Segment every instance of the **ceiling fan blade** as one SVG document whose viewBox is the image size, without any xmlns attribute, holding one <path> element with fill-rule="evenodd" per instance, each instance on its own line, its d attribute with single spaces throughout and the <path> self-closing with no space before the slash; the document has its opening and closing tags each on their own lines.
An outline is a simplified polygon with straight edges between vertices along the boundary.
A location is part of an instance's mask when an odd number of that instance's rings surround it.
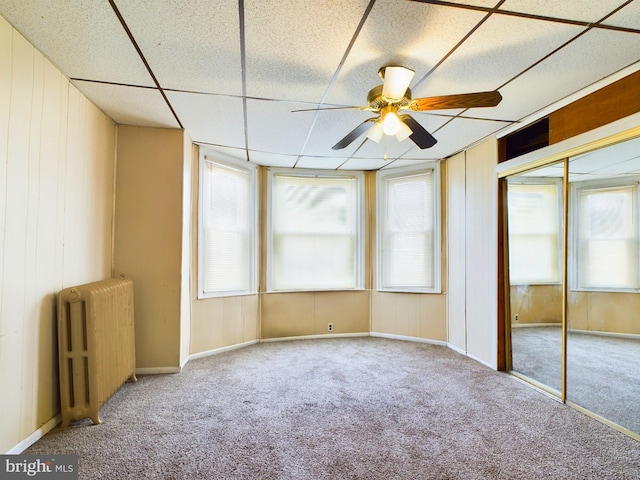
<svg viewBox="0 0 640 480">
<path fill-rule="evenodd" d="M 366 106 L 342 106 L 338 107 L 329 107 L 319 108 L 299 109 L 293 110 L 290 112 L 301 112 L 313 111 L 336 110 L 356 109 L 361 110 L 370 110 L 370 107 Z"/>
<path fill-rule="evenodd" d="M 413 133 L 408 137 L 421 149 L 425 149 L 434 146 L 438 141 L 425 129 L 414 119 L 410 116 L 405 114 L 404 115 L 400 115 L 400 119 L 411 129 Z"/>
<path fill-rule="evenodd" d="M 384 81 L 382 91 L 382 96 L 387 99 L 400 100 L 403 98 L 416 71 L 400 66 L 387 66 L 381 68 L 378 73 Z"/>
<path fill-rule="evenodd" d="M 366 131 L 370 128 L 369 122 L 375 121 L 378 118 L 374 117 L 366 120 L 349 133 L 342 139 L 332 147 L 333 150 L 337 150 L 345 148 Z"/>
<path fill-rule="evenodd" d="M 415 111 L 435 110 L 444 109 L 464 108 L 487 107 L 493 107 L 499 104 L 502 99 L 501 94 L 497 91 L 489 91 L 487 92 L 482 92 L 463 94 L 449 95 L 433 97 L 428 97 L 415 99 L 410 103 L 410 108 Z"/>
</svg>

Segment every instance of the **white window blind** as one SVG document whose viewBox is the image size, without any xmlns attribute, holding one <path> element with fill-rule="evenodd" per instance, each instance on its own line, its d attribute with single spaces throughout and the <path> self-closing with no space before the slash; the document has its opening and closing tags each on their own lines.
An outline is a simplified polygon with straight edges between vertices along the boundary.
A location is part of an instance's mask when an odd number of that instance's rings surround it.
<svg viewBox="0 0 640 480">
<path fill-rule="evenodd" d="M 578 238 L 577 245 L 578 263 L 577 267 L 579 288 L 590 289 L 640 289 L 638 248 L 638 237 L 637 184 L 602 188 L 579 189 L 578 198 Z"/>
<path fill-rule="evenodd" d="M 252 188 L 253 171 L 230 167 L 220 163 L 204 160 L 201 168 L 200 277 L 200 293 L 204 295 L 213 294 L 248 293 L 255 289 L 253 284 L 254 272 L 254 241 L 255 229 L 254 204 Z"/>
<path fill-rule="evenodd" d="M 383 290 L 416 291 L 434 291 L 438 288 L 436 284 L 439 258 L 437 244 L 438 233 L 437 218 L 436 185 L 434 171 L 430 169 L 419 173 L 391 174 L 383 173 L 379 175 L 379 252 L 379 288 Z"/>
<path fill-rule="evenodd" d="M 556 184 L 510 184 L 508 186 L 508 220 L 509 242 L 509 269 L 510 283 L 516 285 L 548 283 L 555 283 L 560 282 L 559 248 L 560 244 L 560 209 L 559 196 L 560 186 Z"/>
<path fill-rule="evenodd" d="M 348 289 L 361 287 L 360 211 L 361 207 L 359 176 L 330 177 L 324 176 L 305 176 L 280 173 L 274 173 L 271 180 L 271 250 L 270 289 L 275 290 L 303 290 Z"/>
</svg>

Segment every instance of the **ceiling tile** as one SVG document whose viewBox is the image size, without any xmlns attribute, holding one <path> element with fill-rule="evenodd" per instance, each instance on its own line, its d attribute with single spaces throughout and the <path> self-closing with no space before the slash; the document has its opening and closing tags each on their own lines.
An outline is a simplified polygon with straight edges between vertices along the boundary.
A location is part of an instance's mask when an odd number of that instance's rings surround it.
<svg viewBox="0 0 640 480">
<path fill-rule="evenodd" d="M 623 8 L 604 21 L 603 24 L 636 29 L 640 29 L 640 2 L 634 1 Z"/>
<path fill-rule="evenodd" d="M 199 143 L 201 151 L 212 158 L 218 160 L 226 160 L 242 162 L 247 162 L 247 156 L 245 148 L 235 148 Z"/>
<path fill-rule="evenodd" d="M 265 98 L 317 102 L 322 99 L 335 72 L 367 7 L 368 0 L 333 0 L 329 3 L 291 0 L 287 1 L 267 2 L 260 0 L 249 0 L 244 3 L 245 16 L 247 95 Z"/>
<path fill-rule="evenodd" d="M 640 35 L 610 31 L 592 29 L 564 48 L 520 76 L 500 90 L 504 99 L 502 103 L 489 111 L 481 109 L 474 110 L 474 114 L 481 117 L 491 115 L 498 117 L 522 118 L 596 82 L 621 69 L 638 61 L 640 54 Z"/>
<path fill-rule="evenodd" d="M 113 11 L 107 0 L 26 1 L 22 0 L 2 0 L 0 11 L 31 43 L 63 71 L 68 77 L 144 86 L 155 86 L 152 79 Z"/>
<path fill-rule="evenodd" d="M 382 159 L 368 159 L 352 158 L 347 161 L 342 165 L 340 166 L 340 170 L 377 170 L 383 168 L 389 162 Z"/>
<path fill-rule="evenodd" d="M 250 156 L 251 162 L 260 165 L 274 167 L 293 167 L 296 162 L 298 158 L 297 156 L 279 154 L 267 152 L 259 152 L 251 151 Z"/>
<path fill-rule="evenodd" d="M 161 94 L 157 89 L 125 86 L 81 81 L 72 82 L 80 91 L 97 105 L 118 124 L 154 127 L 179 128 L 179 125 Z"/>
<path fill-rule="evenodd" d="M 447 124 L 441 129 L 432 134 L 438 139 L 438 144 L 431 148 L 429 154 L 436 154 L 436 158 L 445 158 L 452 155 L 465 148 L 493 134 L 503 127 L 495 122 L 478 120 L 474 120 L 457 118 Z"/>
<path fill-rule="evenodd" d="M 621 4 L 623 0 L 602 0 L 585 2 L 583 1 L 531 0 L 507 0 L 499 9 L 536 15 L 588 22 L 596 22 L 602 18 Z"/>
<path fill-rule="evenodd" d="M 431 96 L 494 90 L 517 75 L 523 70 L 579 33 L 584 28 L 520 18 L 497 15 L 493 15 L 485 22 L 423 83 L 418 91 L 414 91 L 414 96 Z M 491 116 L 491 109 L 476 109 L 483 110 L 483 114 Z M 496 38 L 500 38 L 501 42 L 496 42 Z M 470 114 L 475 114 L 475 109 Z"/>
<path fill-rule="evenodd" d="M 242 95 L 241 53 L 238 2 L 224 1 L 212 2 L 208 0 L 191 0 L 187 2 L 171 2 L 152 0 L 137 0 L 133 2 L 118 2 L 119 9 L 160 84 L 164 88 L 211 93 Z"/>
<path fill-rule="evenodd" d="M 251 150 L 256 150 L 298 156 L 301 152 L 314 117 L 314 112 L 291 112 L 296 109 L 301 108 L 301 104 L 287 102 L 247 99 L 248 128 L 248 145 Z"/>
<path fill-rule="evenodd" d="M 190 135 L 194 142 L 199 142 L 222 145 L 230 147 L 245 148 L 243 107 L 241 98 L 221 95 L 210 95 L 168 91 L 166 94 L 184 127 L 188 130 Z"/>
<path fill-rule="evenodd" d="M 387 163 L 382 169 L 388 169 L 402 167 L 407 167 L 409 166 L 414 167 L 418 167 L 423 164 L 427 166 L 424 159 L 398 159 Z M 428 159 L 428 161 L 436 161 L 439 159 Z"/>
<path fill-rule="evenodd" d="M 367 94 L 370 89 L 382 83 L 377 72 L 383 66 L 392 64 L 405 66 L 416 71 L 413 84 L 430 70 L 484 17 L 484 13 L 462 9 L 438 6 L 416 2 L 399 2 L 392 0 L 383 0 L 376 3 L 341 70 L 336 83 L 333 87 L 327 99 L 328 103 L 366 105 Z"/>
<path fill-rule="evenodd" d="M 345 157 L 316 157 L 302 156 L 296 164 L 296 168 L 323 169 L 330 169 L 334 170 L 337 169 L 349 159 Z"/>
</svg>

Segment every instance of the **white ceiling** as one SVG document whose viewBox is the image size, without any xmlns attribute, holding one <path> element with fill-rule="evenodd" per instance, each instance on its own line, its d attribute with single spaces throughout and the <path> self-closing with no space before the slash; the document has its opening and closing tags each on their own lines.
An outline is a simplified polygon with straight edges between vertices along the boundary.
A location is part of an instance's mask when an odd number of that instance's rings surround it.
<svg viewBox="0 0 640 480">
<path fill-rule="evenodd" d="M 193 140 L 221 157 L 248 160 L 260 165 L 369 170 L 431 159 L 443 159 L 540 111 L 552 104 L 625 69 L 640 69 L 640 0 L 467 0 L 461 1 L 407 0 L 0 0 L 0 13 L 69 77 L 74 85 L 119 124 L 185 128 Z M 291 110 L 321 107 L 365 105 L 367 92 L 379 83 L 378 68 L 391 64 L 402 65 L 417 71 L 411 86 L 413 98 L 499 89 L 504 99 L 498 107 L 411 113 L 439 142 L 430 149 L 420 150 L 408 139 L 400 143 L 391 137 L 377 145 L 363 136 L 341 151 L 330 147 L 373 114 L 355 109 L 297 112 Z"/>
</svg>

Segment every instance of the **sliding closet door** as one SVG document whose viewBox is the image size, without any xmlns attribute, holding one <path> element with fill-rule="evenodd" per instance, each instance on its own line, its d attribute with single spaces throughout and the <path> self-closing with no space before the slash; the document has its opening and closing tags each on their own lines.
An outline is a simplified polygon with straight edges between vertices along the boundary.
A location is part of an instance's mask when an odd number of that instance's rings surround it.
<svg viewBox="0 0 640 480">
<path fill-rule="evenodd" d="M 571 158 L 569 164 L 570 193 L 569 238 L 569 264 L 572 274 L 569 278 L 567 322 L 567 401 L 592 412 L 621 427 L 640 435 L 640 261 L 639 248 L 640 226 L 639 200 L 640 164 L 640 139 L 636 138 Z"/>
<path fill-rule="evenodd" d="M 562 360 L 563 270 L 562 254 L 563 242 L 563 192 L 564 162 L 556 164 L 507 178 L 507 214 L 511 347 L 511 370 L 556 395 L 561 396 L 563 374 Z"/>
</svg>

